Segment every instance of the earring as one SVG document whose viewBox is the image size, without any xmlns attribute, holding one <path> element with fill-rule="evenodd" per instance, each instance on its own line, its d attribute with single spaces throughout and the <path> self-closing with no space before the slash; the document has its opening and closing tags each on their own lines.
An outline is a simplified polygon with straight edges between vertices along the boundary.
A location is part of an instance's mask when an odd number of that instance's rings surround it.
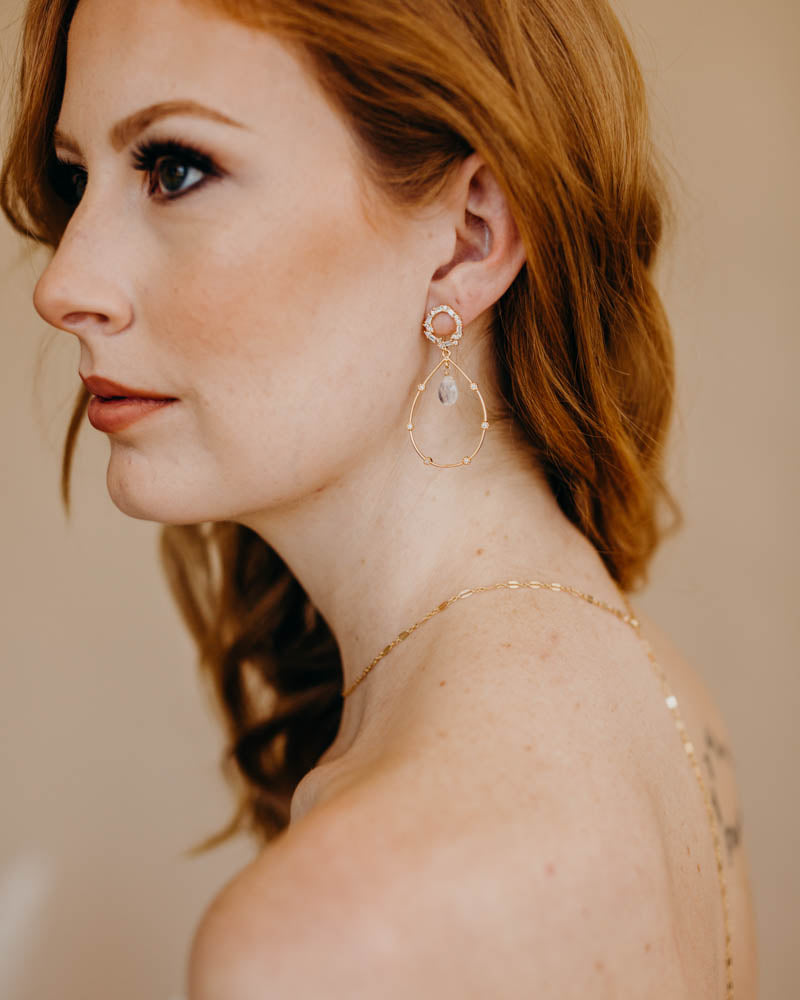
<svg viewBox="0 0 800 1000">
<path fill-rule="evenodd" d="M 433 343 L 441 349 L 443 357 L 422 383 L 418 384 L 407 425 L 412 445 L 425 464 L 441 468 L 453 468 L 465 465 L 469 465 L 482 444 L 489 425 L 484 400 L 477 385 L 451 357 L 449 347 L 458 343 L 463 333 L 463 325 L 461 317 L 449 305 L 439 305 L 430 310 L 423 323 L 423 333 Z M 474 451 L 457 463 L 441 464 L 434 462 L 433 458 L 421 452 L 414 439 L 413 431 L 414 427 L 413 418 L 415 406 L 422 392 L 426 390 L 428 383 L 442 365 L 445 365 L 445 373 L 438 387 L 438 398 L 443 405 L 450 406 L 457 402 L 459 393 L 455 378 L 450 372 L 451 364 L 465 378 L 471 391 L 476 393 L 480 401 L 483 412 L 482 430 L 480 440 Z M 436 335 L 432 324 L 433 318 L 441 313 L 447 313 L 457 325 L 446 341 Z"/>
</svg>

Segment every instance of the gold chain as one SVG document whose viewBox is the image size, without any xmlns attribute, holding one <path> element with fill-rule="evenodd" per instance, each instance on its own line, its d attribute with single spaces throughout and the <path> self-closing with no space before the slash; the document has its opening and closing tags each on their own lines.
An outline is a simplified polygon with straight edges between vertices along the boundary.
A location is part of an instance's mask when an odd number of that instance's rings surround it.
<svg viewBox="0 0 800 1000">
<path fill-rule="evenodd" d="M 679 734 L 703 795 L 714 844 L 722 900 L 725 931 L 726 961 L 726 1000 L 733 1000 L 732 959 L 726 882 L 721 858 L 720 839 L 712 804 L 700 771 L 694 748 L 678 710 L 678 700 L 669 689 L 665 674 L 658 664 L 649 643 L 640 631 L 640 624 L 626 595 L 621 595 L 627 610 L 623 611 L 576 588 L 558 583 L 549 583 L 532 580 L 524 581 L 509 580 L 504 582 L 464 590 L 443 602 L 417 622 L 405 629 L 377 655 L 350 687 L 342 692 L 343 697 L 348 696 L 380 660 L 424 623 L 456 602 L 479 592 L 503 588 L 510 589 L 526 588 L 534 590 L 540 589 L 567 593 L 590 603 L 612 614 L 635 630 L 660 681 L 666 704 L 672 713 Z"/>
</svg>

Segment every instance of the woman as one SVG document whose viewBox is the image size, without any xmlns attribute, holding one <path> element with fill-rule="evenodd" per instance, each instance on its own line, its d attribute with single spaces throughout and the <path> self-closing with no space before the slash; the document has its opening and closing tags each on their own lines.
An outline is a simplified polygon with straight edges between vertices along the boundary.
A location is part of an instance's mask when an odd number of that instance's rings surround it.
<svg viewBox="0 0 800 1000">
<path fill-rule="evenodd" d="M 217 841 L 243 827 L 257 833 L 264 850 L 212 901 L 195 934 L 188 971 L 189 1000 L 302 997 L 733 997 L 756 996 L 755 930 L 726 725 L 703 683 L 666 637 L 626 605 L 661 537 L 660 501 L 675 509 L 660 477 L 674 378 L 669 327 L 651 277 L 666 205 L 648 134 L 643 85 L 631 49 L 612 11 L 600 0 L 249 1 L 33 0 L 28 7 L 18 113 L 0 184 L 3 209 L 15 228 L 54 251 L 33 293 L 39 314 L 80 341 L 80 388 L 62 465 L 66 504 L 71 454 L 84 416 L 110 440 L 107 486 L 114 503 L 129 516 L 163 522 L 164 566 L 224 710 L 242 807 Z"/>
</svg>

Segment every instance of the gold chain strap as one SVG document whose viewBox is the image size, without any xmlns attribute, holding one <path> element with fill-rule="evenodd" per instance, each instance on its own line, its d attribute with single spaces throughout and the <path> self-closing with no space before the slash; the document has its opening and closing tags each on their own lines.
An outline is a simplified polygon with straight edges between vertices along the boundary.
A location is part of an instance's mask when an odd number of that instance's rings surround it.
<svg viewBox="0 0 800 1000">
<path fill-rule="evenodd" d="M 350 687 L 342 692 L 342 697 L 347 697 L 381 659 L 423 624 L 459 600 L 466 598 L 476 593 L 503 588 L 508 589 L 528 588 L 534 590 L 540 589 L 567 593 L 590 603 L 610 613 L 634 629 L 645 648 L 649 660 L 659 679 L 666 704 L 672 714 L 684 748 L 703 795 L 714 844 L 722 900 L 725 931 L 726 961 L 726 1000 L 733 1000 L 732 958 L 726 882 L 721 856 L 720 839 L 712 804 L 704 782 L 694 749 L 678 710 L 677 698 L 670 692 L 665 675 L 656 660 L 650 644 L 640 632 L 640 623 L 626 595 L 621 595 L 627 610 L 623 611 L 593 596 L 568 585 L 531 580 L 525 581 L 510 580 L 486 586 L 481 586 L 464 590 L 441 603 L 421 619 L 404 630 L 377 655 Z"/>
</svg>

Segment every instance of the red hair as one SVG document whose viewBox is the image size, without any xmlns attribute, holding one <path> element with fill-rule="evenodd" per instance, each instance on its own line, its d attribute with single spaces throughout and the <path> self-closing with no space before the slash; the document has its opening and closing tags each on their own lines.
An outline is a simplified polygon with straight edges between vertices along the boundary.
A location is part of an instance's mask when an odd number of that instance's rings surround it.
<svg viewBox="0 0 800 1000">
<path fill-rule="evenodd" d="M 503 187 L 526 249 L 526 265 L 495 307 L 490 330 L 505 419 L 516 423 L 531 462 L 539 464 L 564 513 L 593 543 L 615 581 L 627 591 L 645 579 L 649 560 L 666 529 L 658 523 L 662 503 L 679 523 L 679 512 L 663 482 L 662 467 L 673 393 L 673 350 L 668 322 L 653 280 L 653 267 L 668 201 L 650 136 L 644 85 L 630 44 L 606 0 L 380 0 L 202 0 L 202 6 L 281 38 L 304 57 L 357 139 L 370 177 L 399 204 L 418 204 L 435 195 L 458 164 L 473 150 L 481 153 Z M 225 767 L 240 789 L 240 808 L 228 827 L 203 846 L 218 842 L 245 825 L 267 840 L 287 825 L 293 789 L 331 743 L 341 719 L 341 661 L 332 633 L 280 556 L 254 532 L 236 523 L 162 527 L 162 559 L 176 599 L 197 642 L 201 665 L 218 699 L 230 741 Z M 76 0 L 31 0 L 26 14 L 15 125 L 0 179 L 0 205 L 18 232 L 55 249 L 70 216 L 48 184 L 52 131 L 63 95 L 67 29 Z M 67 433 L 62 466 L 62 494 L 68 507 L 70 462 L 90 394 L 81 388 Z"/>
</svg>

